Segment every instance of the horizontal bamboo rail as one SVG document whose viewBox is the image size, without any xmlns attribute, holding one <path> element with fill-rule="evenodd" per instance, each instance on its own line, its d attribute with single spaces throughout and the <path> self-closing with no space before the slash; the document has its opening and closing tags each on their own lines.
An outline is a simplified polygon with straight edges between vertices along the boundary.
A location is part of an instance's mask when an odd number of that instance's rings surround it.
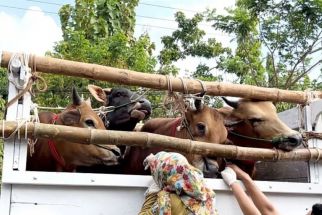
<svg viewBox="0 0 322 215">
<path fill-rule="evenodd" d="M 193 141 L 186 139 L 182 139 L 143 132 L 136 132 L 114 131 L 92 129 L 72 127 L 57 125 L 37 123 L 27 122 L 23 124 L 21 122 L 11 121 L 0 121 L 0 131 L 2 131 L 5 139 L 13 133 L 18 134 L 17 130 L 19 130 L 19 134 L 22 139 L 25 135 L 26 130 L 28 138 L 49 138 L 58 141 L 63 139 L 84 144 L 100 144 L 123 145 L 147 147 L 162 147 L 166 150 L 171 150 L 181 152 L 206 155 L 208 156 L 223 157 L 242 160 L 260 160 L 264 161 L 289 160 L 316 161 L 321 160 L 322 149 L 315 148 L 311 149 L 296 149 L 290 152 L 286 152 L 279 150 L 265 149 L 261 149 L 245 147 L 240 147 L 229 145 L 224 145 L 208 143 L 197 141 Z"/>
<path fill-rule="evenodd" d="M 105 81 L 125 85 L 132 85 L 164 90 L 168 90 L 168 82 L 167 77 L 163 75 L 142 73 L 134 71 L 98 65 L 65 60 L 48 57 L 36 56 L 32 56 L 30 59 L 29 65 L 33 66 L 36 65 L 37 71 L 47 73 L 57 74 Z M 322 98 L 322 92 L 320 91 L 305 92 L 299 91 L 291 91 L 274 88 L 267 88 L 248 85 L 242 85 L 229 83 L 211 82 L 204 81 L 204 83 L 207 88 L 207 94 L 214 96 L 231 96 L 255 99 L 277 101 L 305 104 L 309 103 L 313 98 Z M 202 91 L 202 87 L 199 81 L 190 79 L 183 79 L 189 93 L 197 93 Z M 178 92 L 184 92 L 184 88 L 181 79 L 171 77 L 172 89 Z M 4 51 L 0 57 L 1 67 L 7 67 L 13 53 Z"/>
</svg>

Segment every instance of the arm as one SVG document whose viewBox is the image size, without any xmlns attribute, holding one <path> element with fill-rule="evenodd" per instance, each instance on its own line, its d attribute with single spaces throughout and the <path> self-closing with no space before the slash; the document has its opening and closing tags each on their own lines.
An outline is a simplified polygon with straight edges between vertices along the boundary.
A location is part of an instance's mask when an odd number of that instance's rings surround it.
<svg viewBox="0 0 322 215">
<path fill-rule="evenodd" d="M 277 210 L 269 200 L 264 194 L 256 185 L 249 175 L 235 165 L 227 165 L 231 168 L 236 172 L 237 176 L 243 183 L 248 193 L 261 214 L 266 215 L 279 215 L 279 213 Z"/>
<path fill-rule="evenodd" d="M 245 192 L 241 186 L 236 182 L 230 186 L 237 201 L 244 215 L 261 215 L 261 214 L 254 204 L 253 202 Z"/>
<path fill-rule="evenodd" d="M 253 202 L 245 192 L 239 183 L 237 183 L 236 177 L 236 173 L 230 168 L 226 168 L 225 170 L 221 172 L 221 174 L 224 180 L 230 187 L 244 215 L 261 215 L 259 211 L 256 207 Z"/>
</svg>

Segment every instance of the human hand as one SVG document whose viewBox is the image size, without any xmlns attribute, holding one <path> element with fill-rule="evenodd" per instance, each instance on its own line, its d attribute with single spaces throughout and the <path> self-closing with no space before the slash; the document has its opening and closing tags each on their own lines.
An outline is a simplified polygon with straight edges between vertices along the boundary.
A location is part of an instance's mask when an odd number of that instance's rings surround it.
<svg viewBox="0 0 322 215">
<path fill-rule="evenodd" d="M 226 167 L 221 173 L 221 174 L 223 178 L 223 179 L 227 185 L 231 186 L 233 183 L 237 181 L 237 177 L 235 172 L 232 168 L 228 167 Z"/>
<path fill-rule="evenodd" d="M 244 180 L 245 179 L 249 179 L 250 177 L 250 176 L 236 165 L 234 164 L 227 164 L 227 167 L 231 168 L 236 174 L 238 179 Z"/>
</svg>

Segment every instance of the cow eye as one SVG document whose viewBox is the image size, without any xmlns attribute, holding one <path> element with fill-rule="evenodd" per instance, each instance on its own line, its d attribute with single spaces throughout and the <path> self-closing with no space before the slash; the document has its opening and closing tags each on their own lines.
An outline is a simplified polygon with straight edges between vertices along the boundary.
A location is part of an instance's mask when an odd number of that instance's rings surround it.
<svg viewBox="0 0 322 215">
<path fill-rule="evenodd" d="M 251 118 L 249 119 L 248 119 L 251 124 L 262 122 L 265 120 L 258 118 Z"/>
<path fill-rule="evenodd" d="M 86 126 L 95 128 L 95 125 L 93 120 L 89 119 L 85 120 L 85 122 Z"/>
<path fill-rule="evenodd" d="M 198 122 L 196 126 L 199 133 L 199 134 L 204 135 L 206 130 L 206 125 L 205 124 L 200 122 L 199 124 Z"/>
</svg>

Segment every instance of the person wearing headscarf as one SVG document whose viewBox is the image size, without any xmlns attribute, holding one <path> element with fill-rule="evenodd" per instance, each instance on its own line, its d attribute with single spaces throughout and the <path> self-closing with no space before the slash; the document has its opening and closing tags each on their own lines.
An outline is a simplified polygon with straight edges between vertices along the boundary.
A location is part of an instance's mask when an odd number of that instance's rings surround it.
<svg viewBox="0 0 322 215">
<path fill-rule="evenodd" d="M 201 171 L 190 164 L 184 156 L 178 153 L 170 152 L 160 152 L 155 155 L 151 154 L 144 161 L 145 169 L 150 168 L 154 182 L 147 191 L 146 198 L 139 215 L 216 215 L 217 213 L 214 207 L 214 199 L 215 195 L 214 191 L 207 187 Z"/>
</svg>

